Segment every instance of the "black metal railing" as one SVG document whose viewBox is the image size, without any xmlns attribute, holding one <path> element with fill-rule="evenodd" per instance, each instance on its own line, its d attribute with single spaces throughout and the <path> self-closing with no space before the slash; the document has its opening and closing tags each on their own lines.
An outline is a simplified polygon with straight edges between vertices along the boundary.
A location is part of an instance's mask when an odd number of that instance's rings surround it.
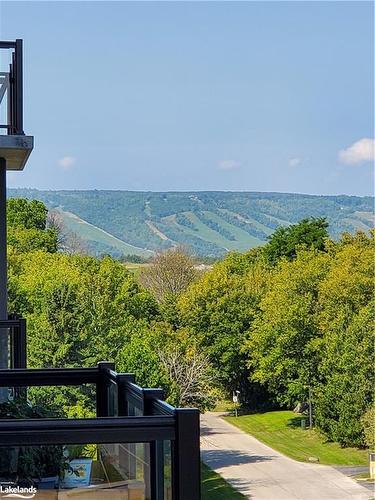
<svg viewBox="0 0 375 500">
<path fill-rule="evenodd" d="M 146 486 L 147 498 L 154 500 L 199 500 L 200 494 L 199 410 L 194 409 L 174 408 L 163 400 L 163 390 L 143 388 L 135 384 L 134 375 L 115 372 L 114 363 L 102 362 L 93 368 L 45 369 L 16 368 L 11 370 L 0 370 L 0 387 L 17 388 L 25 398 L 27 388 L 46 386 L 71 386 L 94 384 L 96 397 L 96 417 L 79 419 L 57 418 L 26 419 L 18 420 L 0 419 L 0 447 L 83 444 L 91 443 L 104 444 L 108 447 L 121 445 L 126 452 L 127 470 L 136 470 L 136 443 L 147 443 L 147 459 L 143 458 L 143 466 L 147 467 L 149 478 Z M 170 489 L 165 487 L 165 454 L 170 451 Z"/>
<path fill-rule="evenodd" d="M 0 41 L 0 49 L 12 50 L 11 61 L 9 68 L 9 72 L 0 72 L 0 105 L 5 101 L 4 97 L 6 96 L 7 106 L 6 117 L 7 115 L 7 123 L 0 125 L 0 129 L 6 129 L 8 135 L 24 135 L 23 126 L 23 75 L 22 71 L 23 63 L 22 61 L 23 57 L 22 40 L 18 39 L 15 41 Z"/>
</svg>

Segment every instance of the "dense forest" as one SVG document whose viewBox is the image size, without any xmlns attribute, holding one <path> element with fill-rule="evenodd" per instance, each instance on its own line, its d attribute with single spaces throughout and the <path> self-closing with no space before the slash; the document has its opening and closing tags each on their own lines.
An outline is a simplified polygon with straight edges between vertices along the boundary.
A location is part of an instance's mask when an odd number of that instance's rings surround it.
<svg viewBox="0 0 375 500">
<path fill-rule="evenodd" d="M 269 235 L 279 227 L 292 224 L 308 217 L 325 217 L 329 223 L 328 231 L 332 238 L 338 239 L 343 232 L 367 231 L 374 223 L 372 197 L 338 196 L 316 196 L 297 194 L 242 192 L 173 192 L 89 191 L 42 191 L 27 189 L 13 189 L 8 192 L 11 197 L 23 197 L 43 201 L 49 209 L 55 210 L 71 230 L 78 234 L 85 243 L 90 254 L 97 256 L 105 253 L 116 257 L 132 254 L 149 257 L 156 251 L 178 245 L 188 247 L 195 255 L 221 257 L 230 251 L 244 251 L 265 244 Z"/>
<path fill-rule="evenodd" d="M 230 252 L 210 269 L 202 271 L 182 248 L 176 248 L 157 253 L 150 264 L 137 275 L 131 273 L 123 263 L 108 256 L 101 258 L 76 254 L 69 255 L 61 251 L 60 227 L 47 223 L 47 209 L 41 201 L 8 200 L 9 310 L 22 314 L 28 321 L 28 358 L 30 367 L 91 366 L 102 360 L 114 361 L 119 371 L 134 372 L 138 382 L 144 386 L 162 386 L 166 391 L 170 402 L 176 405 L 195 405 L 203 410 L 213 407 L 217 400 L 230 397 L 233 390 L 240 390 L 242 407 L 249 409 L 291 408 L 311 397 L 314 424 L 327 438 L 343 445 L 366 446 L 372 439 L 373 386 L 374 262 L 374 235 L 369 233 L 343 234 L 336 240 L 329 238 L 327 219 L 316 216 L 297 221 L 290 208 L 289 218 L 294 224 L 277 228 L 264 246 L 244 252 Z M 90 387 L 79 389 L 35 389 L 29 391 L 29 398 L 41 400 L 60 415 L 81 416 L 92 414 L 93 402 Z M 206 217 L 199 212 L 196 216 L 202 220 Z M 351 208 L 364 210 L 364 205 Z"/>
</svg>

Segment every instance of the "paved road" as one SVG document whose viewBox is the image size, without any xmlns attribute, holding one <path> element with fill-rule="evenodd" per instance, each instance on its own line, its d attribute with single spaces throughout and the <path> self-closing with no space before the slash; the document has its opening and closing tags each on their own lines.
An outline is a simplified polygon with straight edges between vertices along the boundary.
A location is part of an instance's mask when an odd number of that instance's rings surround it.
<svg viewBox="0 0 375 500">
<path fill-rule="evenodd" d="M 219 414 L 207 413 L 201 416 L 201 447 L 203 461 L 222 476 L 231 484 L 248 498 L 255 500 L 361 500 L 368 500 L 375 496 L 365 488 L 353 480 L 331 467 L 322 465 L 297 462 L 277 452 L 240 430 L 224 421 Z"/>
</svg>

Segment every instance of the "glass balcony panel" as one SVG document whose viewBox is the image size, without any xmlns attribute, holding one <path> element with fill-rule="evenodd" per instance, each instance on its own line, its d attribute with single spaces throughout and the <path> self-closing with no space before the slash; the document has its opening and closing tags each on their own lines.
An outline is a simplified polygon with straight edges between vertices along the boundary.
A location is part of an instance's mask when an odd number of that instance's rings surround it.
<svg viewBox="0 0 375 500">
<path fill-rule="evenodd" d="M 95 384 L 85 384 L 77 386 L 65 386 L 51 387 L 47 386 L 29 387 L 11 387 L 7 388 L 8 394 L 8 400 L 12 406 L 16 404 L 18 409 L 15 415 L 15 406 L 11 411 L 13 418 L 91 418 L 96 416 L 96 398 L 95 393 L 96 389 Z M 6 418 L 4 414 L 4 402 L 0 402 L 0 418 Z M 112 403 L 112 411 L 114 411 L 116 405 Z"/>
<path fill-rule="evenodd" d="M 4 494 L 6 488 L 35 488 L 37 493 L 34 498 L 43 500 L 150 500 L 150 446 L 146 443 L 114 443 L 106 444 L 29 446 L 13 447 L 0 446 L 0 493 Z"/>
<path fill-rule="evenodd" d="M 128 404 L 128 416 L 143 416 L 143 409 L 142 409 L 138 407 L 134 404 L 130 402 Z"/>
<path fill-rule="evenodd" d="M 163 473 L 164 495 L 164 500 L 172 500 L 172 466 L 171 441 L 163 441 Z"/>
<path fill-rule="evenodd" d="M 118 416 L 118 387 L 116 383 L 112 381 L 108 385 L 107 389 L 108 393 L 108 416 L 115 417 L 113 416 Z"/>
</svg>

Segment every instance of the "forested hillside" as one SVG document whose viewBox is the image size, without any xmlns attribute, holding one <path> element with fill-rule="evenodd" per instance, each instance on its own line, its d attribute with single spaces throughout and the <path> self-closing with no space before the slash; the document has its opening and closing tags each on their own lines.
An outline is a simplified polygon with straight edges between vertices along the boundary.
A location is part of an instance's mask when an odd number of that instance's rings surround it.
<svg viewBox="0 0 375 500">
<path fill-rule="evenodd" d="M 106 253 L 116 256 L 131 254 L 149 256 L 156 250 L 168 248 L 177 244 L 184 245 L 199 256 L 223 256 L 227 251 L 236 250 L 243 251 L 264 244 L 277 227 L 288 225 L 308 217 L 325 217 L 329 223 L 329 233 L 336 240 L 343 231 L 353 233 L 358 229 L 367 231 L 373 224 L 373 198 L 348 196 L 316 196 L 295 194 L 243 192 L 169 192 L 93 191 L 42 191 L 27 189 L 11 189 L 8 196 L 42 200 L 51 209 L 58 210 L 69 229 L 77 233 L 86 243 L 91 253 L 95 255 Z"/>
</svg>

